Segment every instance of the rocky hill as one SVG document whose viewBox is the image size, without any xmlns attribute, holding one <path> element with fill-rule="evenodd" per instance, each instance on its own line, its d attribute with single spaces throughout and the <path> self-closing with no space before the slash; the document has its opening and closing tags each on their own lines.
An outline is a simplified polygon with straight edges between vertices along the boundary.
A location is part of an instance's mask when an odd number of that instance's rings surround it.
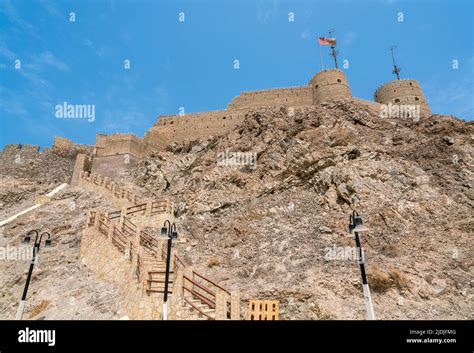
<svg viewBox="0 0 474 353">
<path fill-rule="evenodd" d="M 382 119 L 372 110 L 355 102 L 324 103 L 294 114 L 284 109 L 269 109 L 250 112 L 239 126 L 226 136 L 169 145 L 165 152 L 154 152 L 137 164 L 125 181 L 142 195 L 168 197 L 173 200 L 181 241 L 177 246 L 181 257 L 227 288 L 240 290 L 244 301 L 249 298 L 280 299 L 281 319 L 364 319 L 365 311 L 357 261 L 350 254 L 355 241 L 347 235 L 349 213 L 354 209 L 360 213 L 369 229 L 362 237 L 376 317 L 380 319 L 467 319 L 474 317 L 472 271 L 474 250 L 472 246 L 474 193 L 472 184 L 474 128 L 472 123 L 449 116 L 434 115 L 417 121 L 405 119 Z M 51 252 L 43 258 L 55 264 L 38 275 L 28 314 L 34 318 L 119 318 L 122 314 L 116 288 L 103 279 L 97 278 L 80 264 L 77 256 L 87 207 L 110 207 L 103 197 L 78 188 L 69 188 L 44 207 L 1 228 L 1 245 L 18 244 L 24 230 L 32 224 L 46 224 L 57 235 L 61 257 Z M 48 190 L 55 185 L 44 183 L 43 173 L 23 174 L 24 179 L 13 182 L 10 171 L 3 171 L 0 197 L 5 206 L 0 211 L 1 220 L 31 204 L 34 194 Z M 8 266 L 2 261 L 0 304 L 0 317 L 13 316 L 24 277 L 22 263 Z M 69 166 L 70 156 L 55 153 L 56 157 Z"/>
<path fill-rule="evenodd" d="M 354 241 L 347 236 L 348 216 L 352 209 L 359 211 L 370 230 L 362 238 L 377 317 L 388 319 L 472 318 L 472 270 L 474 250 L 472 244 L 474 195 L 472 182 L 473 124 L 450 116 L 435 115 L 419 120 L 381 119 L 377 114 L 361 105 L 339 102 L 324 104 L 293 115 L 284 109 L 249 113 L 241 126 L 225 137 L 172 145 L 164 152 L 151 155 L 139 164 L 133 175 L 136 184 L 157 195 L 168 195 L 174 200 L 181 231 L 187 241 L 181 251 L 211 276 L 230 288 L 240 289 L 246 298 L 277 298 L 283 303 L 284 317 L 295 319 L 362 319 L 365 315 L 357 261 L 331 255 L 354 245 Z M 249 158 L 246 165 L 232 166 L 232 152 L 255 152 L 256 164 Z M 228 163 L 215 163 L 228 150 Z"/>
</svg>

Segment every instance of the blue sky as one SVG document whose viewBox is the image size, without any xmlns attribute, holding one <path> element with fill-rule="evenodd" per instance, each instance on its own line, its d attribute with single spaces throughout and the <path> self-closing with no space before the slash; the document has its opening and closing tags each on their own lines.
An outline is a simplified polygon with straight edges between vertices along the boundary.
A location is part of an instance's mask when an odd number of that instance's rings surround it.
<svg viewBox="0 0 474 353">
<path fill-rule="evenodd" d="M 393 79 L 389 46 L 397 45 L 396 54 L 402 77 L 419 79 L 434 113 L 451 114 L 467 119 L 474 118 L 473 1 L 464 0 L 426 1 L 379 0 L 365 1 L 262 1 L 246 0 L 234 1 L 124 0 L 66 1 L 0 0 L 0 147 L 8 143 L 27 143 L 50 146 L 55 135 L 61 135 L 80 143 L 94 143 L 96 133 L 132 132 L 142 136 L 160 114 L 176 114 L 181 106 L 188 112 L 223 109 L 231 99 L 243 90 L 305 85 L 320 67 L 319 50 L 315 40 L 318 35 L 326 36 L 329 29 L 335 28 L 340 60 L 349 59 L 349 67 L 346 71 L 354 96 L 373 100 L 373 93 L 380 84 Z M 85 119 L 57 119 L 54 106 L 65 103 L 95 105 L 96 120 L 90 123 Z M 324 47 L 325 64 L 330 65 L 329 51 Z M 130 60 L 130 70 L 124 69 L 124 60 Z M 288 12 L 294 12 L 294 22 L 288 20 Z M 180 12 L 184 12 L 185 22 L 178 21 Z M 236 58 L 240 63 L 240 69 L 233 69 Z M 21 60 L 21 69 L 15 69 L 16 60 Z M 69 21 L 71 12 L 75 12 L 75 22 Z M 453 60 L 458 60 L 458 70 L 452 67 Z M 398 21 L 399 12 L 403 12 L 403 22 Z"/>
</svg>

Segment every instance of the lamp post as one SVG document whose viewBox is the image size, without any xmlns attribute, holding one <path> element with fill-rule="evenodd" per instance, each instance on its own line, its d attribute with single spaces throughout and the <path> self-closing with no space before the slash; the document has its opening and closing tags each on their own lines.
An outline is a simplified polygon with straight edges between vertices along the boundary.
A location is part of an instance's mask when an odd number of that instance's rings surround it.
<svg viewBox="0 0 474 353">
<path fill-rule="evenodd" d="M 358 253 L 358 261 L 360 268 L 362 280 L 362 284 L 367 315 L 367 320 L 375 320 L 375 317 L 371 297 L 369 286 L 367 280 L 365 269 L 365 258 L 363 250 L 361 244 L 359 236 L 359 232 L 363 232 L 368 230 L 364 225 L 361 216 L 355 211 L 349 216 L 349 233 L 354 235 L 356 244 L 356 248 Z"/>
<path fill-rule="evenodd" d="M 167 252 L 166 263 L 165 280 L 164 287 L 163 310 L 163 320 L 168 320 L 168 306 L 167 308 L 168 291 L 169 277 L 171 257 L 172 243 L 173 239 L 177 239 L 178 235 L 175 223 L 171 224 L 169 220 L 165 220 L 163 227 L 161 229 L 161 236 L 167 238 Z"/>
<path fill-rule="evenodd" d="M 18 310 L 16 316 L 16 320 L 22 320 L 22 318 L 26 301 L 26 297 L 31 279 L 33 270 L 38 258 L 38 254 L 40 250 L 41 242 L 44 235 L 48 236 L 45 242 L 45 247 L 49 247 L 52 245 L 51 236 L 48 232 L 43 232 L 40 236 L 38 230 L 31 230 L 26 233 L 22 243 L 26 244 L 30 243 L 31 239 L 30 234 L 33 233 L 36 235 L 34 244 L 33 249 L 33 253 L 25 285 L 22 296 L 20 300 Z"/>
</svg>

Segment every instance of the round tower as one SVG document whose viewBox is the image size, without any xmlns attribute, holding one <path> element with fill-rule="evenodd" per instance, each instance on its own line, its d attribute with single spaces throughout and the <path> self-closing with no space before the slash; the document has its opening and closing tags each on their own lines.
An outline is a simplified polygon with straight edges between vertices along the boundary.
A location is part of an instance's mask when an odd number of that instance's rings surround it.
<svg viewBox="0 0 474 353">
<path fill-rule="evenodd" d="M 338 69 L 329 69 L 320 71 L 313 76 L 309 84 L 311 88 L 313 99 L 313 104 L 318 104 L 324 101 L 338 100 L 345 99 L 350 99 L 352 96 L 350 87 L 344 72 Z"/>
<path fill-rule="evenodd" d="M 382 85 L 375 91 L 374 98 L 375 101 L 382 104 L 390 104 L 388 103 L 403 105 L 420 105 L 420 111 L 424 114 L 431 115 L 430 107 L 427 102 L 422 89 L 418 81 L 413 79 L 402 79 L 389 82 Z"/>
</svg>

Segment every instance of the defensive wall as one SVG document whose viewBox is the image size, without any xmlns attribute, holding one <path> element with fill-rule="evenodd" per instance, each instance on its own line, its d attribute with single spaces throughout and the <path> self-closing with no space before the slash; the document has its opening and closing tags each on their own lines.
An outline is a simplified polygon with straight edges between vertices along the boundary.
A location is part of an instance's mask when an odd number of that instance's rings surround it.
<svg viewBox="0 0 474 353">
<path fill-rule="evenodd" d="M 280 88 L 251 91 L 243 91 L 228 104 L 227 109 L 232 110 L 255 108 L 270 106 L 290 106 L 295 107 L 308 106 L 312 105 L 313 97 L 309 86 L 297 86 L 296 87 Z"/>
<path fill-rule="evenodd" d="M 6 144 L 0 154 L 0 174 L 12 176 L 19 178 L 36 178 L 41 182 L 50 183 L 65 182 L 69 182 L 73 172 L 75 157 L 79 154 L 89 154 L 92 150 L 91 146 L 76 144 L 66 138 L 55 136 L 52 148 L 45 148 L 44 151 L 40 151 L 40 146 L 28 144 Z"/>
<path fill-rule="evenodd" d="M 92 170 L 111 177 L 124 172 L 153 149 L 163 150 L 171 143 L 223 135 L 232 130 L 243 121 L 245 114 L 252 110 L 264 109 L 270 107 L 287 107 L 296 110 L 334 100 L 344 100 L 360 103 L 371 109 L 377 113 L 381 113 L 382 104 L 419 104 L 421 113 L 429 116 L 431 112 L 419 82 L 412 79 L 395 80 L 381 85 L 375 92 L 374 101 L 365 100 L 353 96 L 350 86 L 344 71 L 337 69 L 326 69 L 318 72 L 312 77 L 307 86 L 300 86 L 250 91 L 243 91 L 228 104 L 226 109 L 203 112 L 159 116 L 156 123 L 146 132 L 143 138 L 130 134 L 97 135 L 92 166 Z"/>
</svg>

